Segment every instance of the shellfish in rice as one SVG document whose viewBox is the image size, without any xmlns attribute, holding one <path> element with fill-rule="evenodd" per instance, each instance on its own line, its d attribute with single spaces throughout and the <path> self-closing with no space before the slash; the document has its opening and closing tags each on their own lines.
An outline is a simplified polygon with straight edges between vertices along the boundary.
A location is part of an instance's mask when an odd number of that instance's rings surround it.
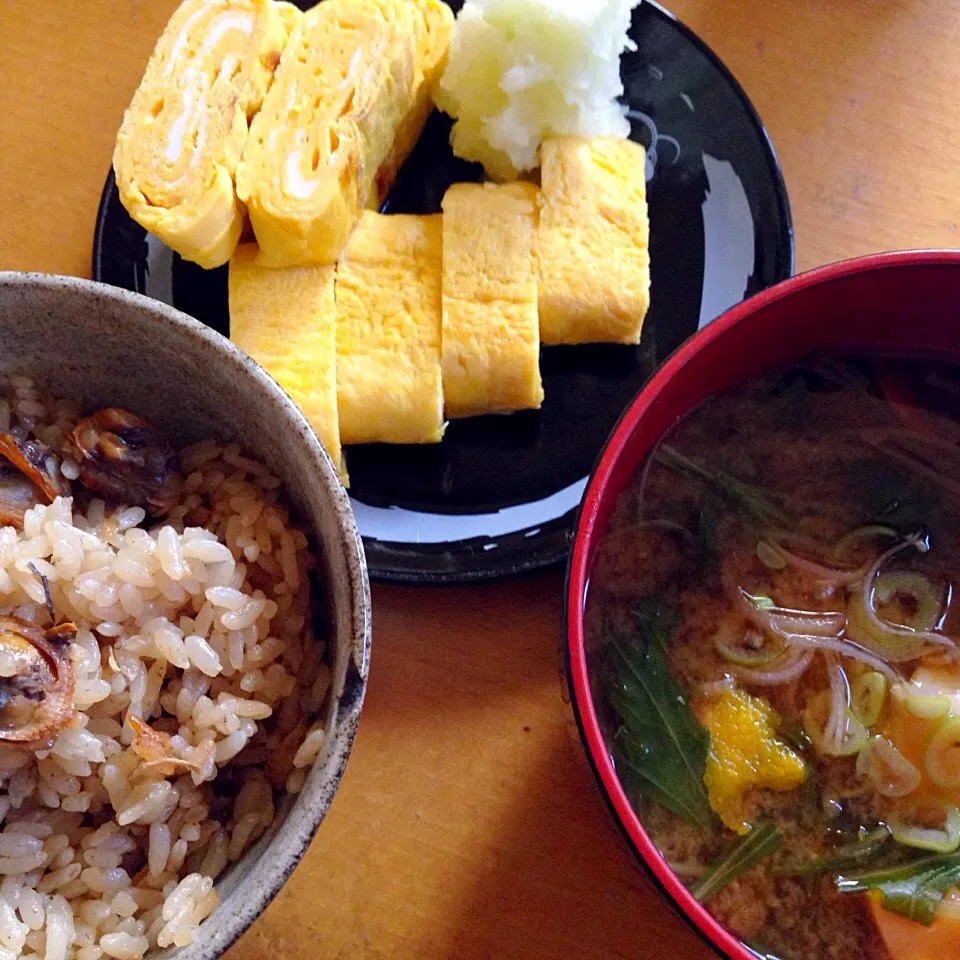
<svg viewBox="0 0 960 960">
<path fill-rule="evenodd" d="M 105 408 L 79 422 L 67 437 L 79 465 L 79 480 L 84 486 L 111 501 L 145 507 L 156 517 L 165 516 L 178 501 L 182 487 L 177 455 L 166 438 L 146 420 L 119 408 Z"/>
<path fill-rule="evenodd" d="M 23 530 L 23 519 L 26 511 L 42 502 L 51 503 L 57 496 L 68 495 L 71 484 L 60 474 L 59 459 L 50 448 L 36 439 L 20 440 L 8 433 L 0 433 L 0 457 L 5 458 L 0 460 L 0 525 L 10 525 L 19 530 Z"/>
<path fill-rule="evenodd" d="M 58 496 L 68 495 L 71 485 L 59 472 L 59 459 L 48 446 L 35 439 L 17 440 L 11 433 L 0 434 L 0 453 L 41 491 L 49 503 Z"/>
<path fill-rule="evenodd" d="M 72 698 L 75 681 L 73 668 L 67 653 L 68 644 L 76 637 L 77 629 L 72 623 L 64 623 L 46 630 L 41 629 L 16 617 L 0 616 L 0 740 L 28 744 L 52 739 L 75 713 Z"/>
<path fill-rule="evenodd" d="M 134 732 L 133 751 L 143 762 L 135 772 L 135 778 L 168 777 L 180 772 L 197 772 L 200 765 L 193 761 L 189 761 L 177 756 L 172 746 L 170 736 L 154 728 L 134 713 L 127 713 L 126 721 Z"/>
</svg>

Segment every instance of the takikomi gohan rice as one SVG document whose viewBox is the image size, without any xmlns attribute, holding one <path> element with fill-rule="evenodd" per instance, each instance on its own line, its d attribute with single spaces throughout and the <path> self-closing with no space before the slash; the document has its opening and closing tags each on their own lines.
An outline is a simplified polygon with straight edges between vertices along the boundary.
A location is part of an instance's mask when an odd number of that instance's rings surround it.
<svg viewBox="0 0 960 960">
<path fill-rule="evenodd" d="M 315 636 L 309 584 L 316 565 L 305 533 L 291 522 L 278 477 L 231 445 L 206 441 L 176 453 L 154 426 L 124 410 L 107 408 L 84 418 L 71 402 L 46 395 L 25 378 L 12 378 L 8 399 L 0 402 L 0 943 L 0 960 L 18 957 L 133 960 L 156 948 L 185 945 L 219 902 L 213 881 L 270 826 L 280 796 L 299 791 L 324 739 L 320 710 L 330 684 L 322 637 Z"/>
</svg>

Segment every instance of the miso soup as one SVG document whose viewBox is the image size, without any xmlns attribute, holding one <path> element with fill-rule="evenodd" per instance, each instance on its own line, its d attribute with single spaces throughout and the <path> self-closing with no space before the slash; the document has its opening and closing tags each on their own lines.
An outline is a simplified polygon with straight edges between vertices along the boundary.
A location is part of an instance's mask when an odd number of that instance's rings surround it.
<svg viewBox="0 0 960 960">
<path fill-rule="evenodd" d="M 646 829 L 674 871 L 717 919 L 761 955 L 790 960 L 915 960 L 918 956 L 960 957 L 960 368 L 949 362 L 895 357 L 813 357 L 711 397 L 670 429 L 621 494 L 599 548 L 587 599 L 586 626 L 595 697 L 614 765 Z"/>
</svg>

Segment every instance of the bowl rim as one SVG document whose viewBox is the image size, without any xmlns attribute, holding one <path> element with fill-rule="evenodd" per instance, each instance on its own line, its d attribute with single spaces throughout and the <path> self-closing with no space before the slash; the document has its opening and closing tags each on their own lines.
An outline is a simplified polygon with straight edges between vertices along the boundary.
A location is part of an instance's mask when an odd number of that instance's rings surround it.
<svg viewBox="0 0 960 960">
<path fill-rule="evenodd" d="M 734 960 L 756 960 L 759 955 L 719 923 L 706 908 L 695 899 L 654 845 L 626 796 L 604 742 L 591 693 L 584 640 L 583 611 L 589 572 L 588 567 L 599 511 L 616 466 L 644 415 L 659 395 L 696 355 L 745 319 L 772 304 L 804 290 L 852 275 L 909 267 L 943 265 L 960 266 L 960 250 L 931 248 L 885 252 L 850 258 L 805 271 L 776 284 L 729 309 L 682 344 L 652 376 L 625 409 L 604 446 L 590 476 L 581 501 L 574 540 L 567 567 L 564 591 L 563 624 L 565 670 L 575 719 L 589 761 L 608 806 L 630 846 L 673 905 L 703 938 Z"/>
<path fill-rule="evenodd" d="M 336 540 L 342 553 L 349 600 L 349 665 L 345 689 L 339 692 L 338 726 L 326 753 L 330 779 L 325 783 L 315 782 L 316 800 L 305 808 L 295 833 L 286 835 L 284 850 L 269 854 L 275 840 L 280 839 L 285 820 L 263 851 L 256 868 L 239 881 L 233 893 L 245 895 L 235 909 L 225 910 L 205 938 L 202 924 L 199 937 L 191 945 L 149 952 L 151 960 L 180 957 L 184 960 L 211 960 L 222 955 L 264 913 L 302 858 L 333 803 L 354 743 L 368 680 L 372 637 L 371 601 L 368 574 L 362 542 L 350 503 L 331 458 L 303 413 L 272 376 L 225 337 L 180 310 L 144 295 L 85 278 L 41 272 L 0 271 L 0 292 L 40 290 L 53 294 L 64 292 L 82 298 L 107 298 L 126 310 L 134 310 L 206 343 L 242 376 L 257 382 L 292 422 L 328 496 L 336 523 Z M 294 802 L 304 797 L 311 784 L 309 775 L 307 785 Z M 311 524 L 312 535 L 319 535 Z"/>
</svg>

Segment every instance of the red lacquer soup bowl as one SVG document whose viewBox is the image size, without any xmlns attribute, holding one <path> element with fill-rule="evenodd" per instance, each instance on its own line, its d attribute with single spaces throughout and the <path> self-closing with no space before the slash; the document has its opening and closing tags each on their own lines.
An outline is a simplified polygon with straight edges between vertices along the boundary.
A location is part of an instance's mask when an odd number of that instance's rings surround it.
<svg viewBox="0 0 960 960">
<path fill-rule="evenodd" d="M 603 450 L 585 493 L 568 570 L 565 622 L 567 669 L 573 703 L 581 734 L 602 790 L 632 846 L 668 896 L 706 938 L 730 957 L 753 960 L 758 956 L 722 926 L 692 896 L 658 852 L 629 803 L 607 749 L 592 694 L 584 640 L 584 604 L 595 559 L 615 500 L 653 446 L 673 423 L 712 394 L 814 351 L 851 349 L 960 356 L 960 251 L 906 251 L 865 257 L 830 265 L 789 279 L 731 309 L 680 347 L 649 381 L 626 410 Z"/>
</svg>

